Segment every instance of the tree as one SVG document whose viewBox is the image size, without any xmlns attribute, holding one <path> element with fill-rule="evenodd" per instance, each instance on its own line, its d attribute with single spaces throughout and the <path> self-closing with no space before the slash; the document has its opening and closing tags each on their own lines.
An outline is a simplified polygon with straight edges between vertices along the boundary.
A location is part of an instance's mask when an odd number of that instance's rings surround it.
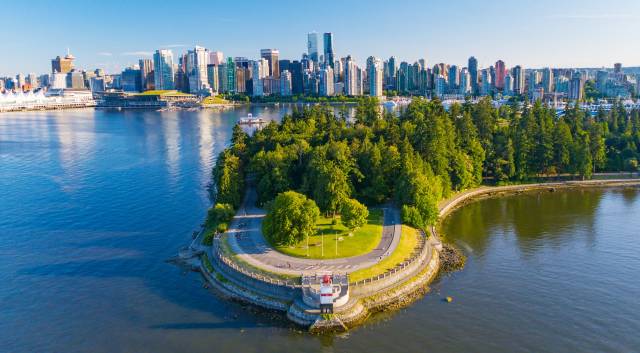
<svg viewBox="0 0 640 353">
<path fill-rule="evenodd" d="M 278 194 L 268 208 L 268 212 L 263 221 L 262 229 L 265 235 L 273 244 L 280 245 L 293 245 L 315 233 L 315 226 L 320 213 L 318 208 L 314 201 L 309 199 L 302 194 L 292 191 L 288 191 Z"/>
<path fill-rule="evenodd" d="M 215 228 L 219 232 L 224 232 L 228 228 L 228 224 L 235 215 L 235 211 L 232 205 L 226 204 L 216 203 L 214 207 L 210 208 L 208 211 L 207 217 L 205 225 L 209 228 Z"/>
<path fill-rule="evenodd" d="M 232 153 L 231 149 L 226 149 L 219 155 L 213 172 L 213 176 L 216 187 L 216 202 L 230 204 L 236 209 L 242 201 L 244 189 L 244 179 L 243 164 L 240 158 Z"/>
<path fill-rule="evenodd" d="M 352 231 L 366 224 L 369 212 L 366 206 L 354 199 L 349 199 L 344 202 L 341 211 L 341 221 L 348 229 Z"/>
</svg>

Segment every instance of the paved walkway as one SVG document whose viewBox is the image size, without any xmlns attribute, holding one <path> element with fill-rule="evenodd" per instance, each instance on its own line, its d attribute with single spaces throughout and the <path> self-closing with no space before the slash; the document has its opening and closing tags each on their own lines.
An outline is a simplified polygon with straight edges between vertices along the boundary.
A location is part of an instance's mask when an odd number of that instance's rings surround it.
<svg viewBox="0 0 640 353">
<path fill-rule="evenodd" d="M 321 271 L 329 271 L 339 273 L 349 273 L 365 267 L 369 267 L 376 263 L 393 252 L 399 243 L 401 231 L 400 215 L 398 210 L 392 207 L 384 208 L 383 234 L 380 242 L 374 250 L 366 254 L 353 257 L 324 260 L 292 257 L 276 251 L 267 244 L 261 231 L 262 221 L 265 215 L 265 211 L 255 207 L 256 194 L 254 189 L 249 189 L 243 204 L 234 218 L 227 233 L 230 247 L 241 259 L 257 267 L 273 272 L 298 275 L 302 273 L 311 274 Z"/>
</svg>

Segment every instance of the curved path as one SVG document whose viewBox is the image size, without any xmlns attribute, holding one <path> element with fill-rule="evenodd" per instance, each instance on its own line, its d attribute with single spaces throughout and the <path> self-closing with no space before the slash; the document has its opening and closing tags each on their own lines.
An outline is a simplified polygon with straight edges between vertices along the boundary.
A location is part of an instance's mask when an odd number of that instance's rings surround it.
<svg viewBox="0 0 640 353">
<path fill-rule="evenodd" d="M 324 260 L 299 258 L 286 255 L 275 250 L 266 243 L 261 230 L 262 222 L 265 215 L 264 210 L 255 207 L 256 196 L 255 189 L 247 189 L 247 194 L 243 203 L 233 220 L 227 233 L 229 245 L 239 258 L 252 265 L 271 272 L 290 274 L 294 275 L 311 274 L 321 271 L 330 271 L 340 273 L 349 273 L 362 268 L 370 267 L 394 251 L 398 244 L 401 232 L 400 214 L 396 208 L 390 207 L 383 209 L 384 213 L 383 234 L 380 242 L 374 250 L 366 254 L 352 257 Z"/>
</svg>

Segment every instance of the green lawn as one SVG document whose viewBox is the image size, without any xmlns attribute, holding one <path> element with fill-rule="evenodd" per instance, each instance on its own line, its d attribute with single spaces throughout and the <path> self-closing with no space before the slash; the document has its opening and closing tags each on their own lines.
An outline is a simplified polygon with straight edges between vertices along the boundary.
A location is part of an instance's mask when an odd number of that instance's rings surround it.
<svg viewBox="0 0 640 353">
<path fill-rule="evenodd" d="M 308 258 L 321 259 L 329 259 L 355 256 L 367 253 L 373 250 L 379 243 L 382 236 L 383 214 L 382 210 L 370 210 L 368 221 L 366 225 L 358 229 L 350 237 L 348 230 L 338 220 L 337 225 L 332 226 L 332 218 L 320 217 L 316 229 L 316 235 L 309 238 Z M 307 257 L 307 244 L 305 239 L 299 243 L 293 246 L 275 246 L 277 250 L 288 255 L 299 257 Z M 324 237 L 324 247 L 322 245 Z"/>
<path fill-rule="evenodd" d="M 231 103 L 231 102 L 220 97 L 216 96 L 208 96 L 210 97 L 205 97 L 202 102 L 202 104 L 227 104 Z"/>
<path fill-rule="evenodd" d="M 356 282 L 364 279 L 373 277 L 383 273 L 390 269 L 394 268 L 397 264 L 403 261 L 411 255 L 417 245 L 420 234 L 416 229 L 402 224 L 402 233 L 397 247 L 392 254 L 373 266 L 359 270 L 349 274 L 349 282 Z"/>
</svg>

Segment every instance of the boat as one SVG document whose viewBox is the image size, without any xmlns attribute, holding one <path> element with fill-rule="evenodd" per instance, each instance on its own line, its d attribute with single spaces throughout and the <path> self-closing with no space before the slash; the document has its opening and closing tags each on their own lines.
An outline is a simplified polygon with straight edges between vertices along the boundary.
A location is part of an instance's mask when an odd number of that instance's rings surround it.
<svg viewBox="0 0 640 353">
<path fill-rule="evenodd" d="M 239 123 L 239 124 L 244 125 L 253 125 L 266 123 L 267 122 L 263 119 L 259 117 L 254 117 L 250 112 L 246 117 L 240 118 Z"/>
</svg>

